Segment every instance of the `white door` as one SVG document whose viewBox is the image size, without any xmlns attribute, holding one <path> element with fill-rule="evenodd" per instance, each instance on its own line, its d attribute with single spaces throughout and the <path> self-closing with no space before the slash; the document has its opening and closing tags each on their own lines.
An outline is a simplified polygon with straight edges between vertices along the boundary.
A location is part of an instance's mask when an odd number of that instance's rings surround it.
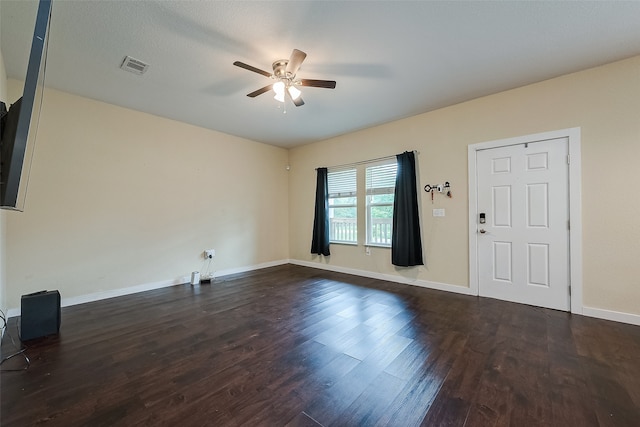
<svg viewBox="0 0 640 427">
<path fill-rule="evenodd" d="M 570 309 L 569 256 L 569 195 L 568 138 L 555 139 L 481 150 L 477 151 L 478 267 L 479 295 L 566 311 Z"/>
</svg>

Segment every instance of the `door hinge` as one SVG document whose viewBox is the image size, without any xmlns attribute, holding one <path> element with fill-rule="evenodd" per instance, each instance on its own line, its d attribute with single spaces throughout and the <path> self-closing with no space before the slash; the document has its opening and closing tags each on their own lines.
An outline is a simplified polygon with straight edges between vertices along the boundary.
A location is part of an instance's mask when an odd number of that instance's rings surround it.
<svg viewBox="0 0 640 427">
<path fill-rule="evenodd" d="M 568 230 L 570 230 L 570 220 L 568 220 L 567 223 Z"/>
<path fill-rule="evenodd" d="M 567 164 L 570 164 L 570 155 L 567 155 Z"/>
</svg>

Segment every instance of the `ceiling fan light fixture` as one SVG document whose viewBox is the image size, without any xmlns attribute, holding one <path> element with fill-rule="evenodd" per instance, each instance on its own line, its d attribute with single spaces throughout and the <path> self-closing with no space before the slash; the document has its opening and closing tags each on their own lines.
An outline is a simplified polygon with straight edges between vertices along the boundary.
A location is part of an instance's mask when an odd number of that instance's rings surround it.
<svg viewBox="0 0 640 427">
<path fill-rule="evenodd" d="M 285 102 L 285 97 L 284 99 L 285 93 L 285 86 L 284 82 L 280 81 L 279 81 L 273 84 L 273 90 L 275 93 L 274 99 L 275 99 L 280 102 Z"/>
<path fill-rule="evenodd" d="M 280 94 L 280 93 L 284 94 L 285 88 L 285 83 L 281 81 L 279 81 L 273 84 L 273 89 L 276 94 Z"/>
<path fill-rule="evenodd" d="M 288 89 L 288 91 L 292 99 L 295 100 L 299 98 L 301 94 L 301 91 L 297 89 L 297 88 L 293 86 L 289 86 Z"/>
</svg>

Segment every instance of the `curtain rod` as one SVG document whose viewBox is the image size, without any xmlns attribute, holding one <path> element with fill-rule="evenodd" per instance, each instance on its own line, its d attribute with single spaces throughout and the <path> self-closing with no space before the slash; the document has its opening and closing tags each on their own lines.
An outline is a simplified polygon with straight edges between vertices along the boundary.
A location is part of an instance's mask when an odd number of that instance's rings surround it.
<svg viewBox="0 0 640 427">
<path fill-rule="evenodd" d="M 327 167 L 328 169 L 347 168 L 345 167 L 355 166 L 363 164 L 371 163 L 379 161 L 386 160 L 395 159 L 397 155 L 388 155 L 390 156 L 386 156 L 367 160 L 359 161 L 351 163 L 344 164 L 331 166 Z M 415 150 L 410 150 L 417 155 L 420 155 L 419 151 Z M 319 168 L 315 168 L 316 171 Z"/>
</svg>

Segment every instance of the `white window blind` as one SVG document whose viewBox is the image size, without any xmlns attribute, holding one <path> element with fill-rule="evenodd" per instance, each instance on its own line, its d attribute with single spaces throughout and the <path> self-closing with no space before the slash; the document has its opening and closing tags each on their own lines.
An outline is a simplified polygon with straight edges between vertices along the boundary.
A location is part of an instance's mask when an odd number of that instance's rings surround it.
<svg viewBox="0 0 640 427">
<path fill-rule="evenodd" d="M 341 197 L 355 197 L 357 193 L 356 174 L 356 169 L 347 169 L 349 170 L 328 171 L 328 192 L 330 198 Z"/>
<path fill-rule="evenodd" d="M 385 194 L 394 193 L 397 168 L 397 162 L 373 166 L 366 168 L 366 195 Z"/>
</svg>

